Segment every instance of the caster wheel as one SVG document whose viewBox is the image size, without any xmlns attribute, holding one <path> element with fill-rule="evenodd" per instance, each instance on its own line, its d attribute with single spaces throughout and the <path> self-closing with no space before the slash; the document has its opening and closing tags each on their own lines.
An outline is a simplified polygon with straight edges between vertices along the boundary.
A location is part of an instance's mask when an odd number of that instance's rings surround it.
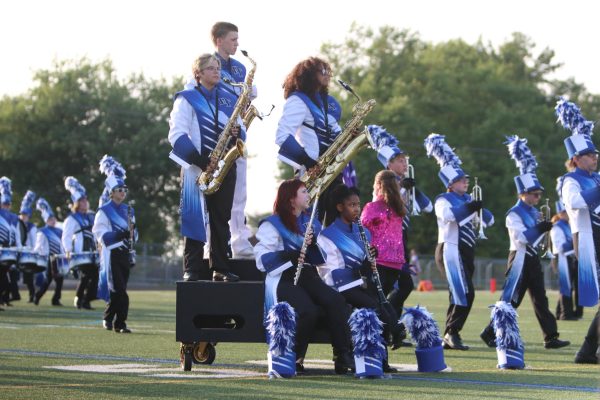
<svg viewBox="0 0 600 400">
<path fill-rule="evenodd" d="M 191 371 L 192 369 L 192 361 L 193 357 L 192 354 L 193 348 L 192 350 L 192 345 L 185 344 L 181 344 L 180 353 L 180 364 L 183 371 Z"/>
<path fill-rule="evenodd" d="M 204 364 L 209 365 L 213 363 L 216 357 L 216 351 L 214 343 L 204 342 L 199 342 L 194 344 L 192 355 L 194 364 Z"/>
</svg>

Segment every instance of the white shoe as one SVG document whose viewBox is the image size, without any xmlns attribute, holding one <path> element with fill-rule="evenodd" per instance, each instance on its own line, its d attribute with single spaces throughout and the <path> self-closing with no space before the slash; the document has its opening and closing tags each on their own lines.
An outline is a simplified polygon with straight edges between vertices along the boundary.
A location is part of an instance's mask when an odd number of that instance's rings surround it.
<svg viewBox="0 0 600 400">
<path fill-rule="evenodd" d="M 233 252 L 233 258 L 236 259 L 254 259 L 255 257 L 253 249 L 253 247 L 247 247 L 242 250 L 238 252 Z"/>
</svg>

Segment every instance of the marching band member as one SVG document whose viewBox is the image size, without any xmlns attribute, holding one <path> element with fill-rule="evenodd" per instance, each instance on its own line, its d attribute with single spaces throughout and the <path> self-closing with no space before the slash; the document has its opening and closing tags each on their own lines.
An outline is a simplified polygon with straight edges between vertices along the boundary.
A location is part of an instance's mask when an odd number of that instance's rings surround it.
<svg viewBox="0 0 600 400">
<path fill-rule="evenodd" d="M 0 180 L 0 243 L 1 247 L 12 247 L 19 246 L 21 242 L 20 231 L 17 227 L 18 221 L 18 216 L 10 211 L 12 203 L 12 191 L 10 178 L 2 177 Z M 11 285 L 14 278 L 13 268 L 17 268 L 13 265 L 0 267 L 0 303 L 10 306 L 10 299 Z"/>
<path fill-rule="evenodd" d="M 559 277 L 559 298 L 557 303 L 556 316 L 556 320 L 575 320 L 582 317 L 583 313 L 583 307 L 578 305 L 577 266 L 576 258 L 574 252 L 572 233 L 569 224 L 569 217 L 560 200 L 555 203 L 557 212 L 552 218 L 553 227 L 550 232 L 553 252 L 555 256 L 556 269 Z"/>
<path fill-rule="evenodd" d="M 393 289 L 388 296 L 390 302 L 394 307 L 399 317 L 402 315 L 404 303 L 414 288 L 412 275 L 418 272 L 412 269 L 417 267 L 411 264 L 409 259 L 408 236 L 411 212 L 418 214 L 422 212 L 429 213 L 433 210 L 433 206 L 429 198 L 416 188 L 415 178 L 407 176 L 408 168 L 408 155 L 398 147 L 398 140 L 383 128 L 376 125 L 370 125 L 368 128 L 376 145 L 377 157 L 383 167 L 395 173 L 399 185 L 401 198 L 408 209 L 402 220 L 402 231 L 406 263 L 398 272 L 398 276 L 396 280 L 398 287 Z M 401 344 L 411 346 L 408 341 Z"/>
<path fill-rule="evenodd" d="M 334 222 L 321 231 L 317 239 L 318 244 L 326 254 L 326 262 L 318 266 L 318 272 L 325 283 L 339 292 L 345 298 L 346 302 L 356 308 L 367 308 L 375 310 L 385 326 L 385 331 L 391 332 L 392 328 L 396 326 L 398 319 L 396 313 L 392 316 L 382 311 L 377 296 L 373 291 L 363 287 L 363 277 L 373 276 L 371 269 L 376 267 L 370 265 L 365 249 L 366 244 L 362 241 L 359 229 L 355 221 L 360 217 L 360 201 L 358 189 L 341 184 L 331 190 L 330 203 L 327 211 L 328 217 L 335 217 Z M 395 368 L 390 367 L 387 358 L 383 362 L 384 372 L 396 372 Z M 365 228 L 365 237 L 369 242 L 372 234 Z M 371 246 L 372 256 L 376 257 L 376 249 Z"/>
<path fill-rule="evenodd" d="M 228 265 L 228 246 L 230 235 L 228 223 L 230 219 L 236 181 L 236 165 L 232 166 L 217 192 L 205 197 L 196 183 L 197 177 L 205 170 L 214 170 L 217 164 L 210 159 L 211 153 L 236 105 L 237 98 L 219 87 L 221 66 L 217 56 L 204 53 L 193 62 L 193 73 L 198 85 L 194 88 L 177 93 L 170 119 L 169 141 L 173 147 L 170 157 L 182 167 L 181 231 L 184 238 L 184 280 L 192 281 L 201 279 L 201 264 L 207 239 L 206 225 L 210 216 L 210 255 L 209 260 L 214 280 L 231 282 L 238 281 L 239 277 L 231 272 Z M 239 116 L 237 125 L 230 132 L 234 140 L 238 135 L 245 136 L 245 129 Z"/>
<path fill-rule="evenodd" d="M 278 158 L 283 162 L 291 166 L 299 176 L 316 168 L 318 159 L 330 146 L 342 130 L 339 124 L 342 110 L 339 102 L 328 93 L 328 88 L 332 74 L 330 65 L 325 61 L 316 57 L 311 57 L 298 63 L 287 76 L 283 84 L 285 103 L 281 118 L 279 122 L 275 142 L 280 147 Z M 321 201 L 319 205 L 319 219 L 322 220 L 328 199 L 329 187 L 321 195 Z M 343 182 L 341 176 L 331 183 L 331 187 Z"/>
<path fill-rule="evenodd" d="M 98 292 L 99 296 L 107 302 L 103 317 L 103 327 L 108 330 L 113 330 L 118 333 L 132 333 L 126 324 L 129 307 L 129 297 L 127 293 L 127 285 L 131 269 L 136 261 L 132 258 L 134 242 L 138 239 L 134 229 L 135 218 L 132 206 L 124 203 L 128 190 L 125 184 L 125 171 L 122 165 L 106 154 L 100 161 L 100 171 L 106 175 L 105 186 L 110 194 L 110 200 L 101 207 L 96 214 L 92 231 L 97 241 L 101 244 L 100 269 L 100 275 Z"/>
<path fill-rule="evenodd" d="M 563 178 L 560 190 L 562 199 L 569 217 L 569 222 L 573 236 L 573 241 L 575 252 L 578 262 L 578 306 L 596 307 L 600 295 L 599 284 L 600 224 L 599 206 L 600 202 L 600 175 L 596 172 L 598 167 L 598 151 L 591 138 L 594 123 L 585 119 L 577 105 L 562 98 L 558 101 L 555 112 L 564 128 L 570 130 L 572 134 L 564 140 L 568 155 L 567 168 L 569 172 Z M 575 363 L 598 363 L 599 325 L 598 321 L 600 313 L 600 306 L 592 322 L 584 341 L 575 358 Z"/>
<path fill-rule="evenodd" d="M 273 305 L 280 301 L 287 301 L 296 311 L 296 338 L 295 351 L 297 358 L 296 369 L 299 373 L 304 371 L 303 363 L 310 339 L 318 318 L 318 306 L 325 308 L 332 338 L 332 344 L 336 353 L 334 361 L 336 373 L 345 373 L 354 366 L 349 338 L 348 318 L 349 314 L 344 297 L 321 281 L 315 265 L 324 264 L 324 256 L 314 237 L 318 236 L 321 226 L 318 220 L 314 220 L 313 231 L 309 238 L 309 243 L 304 261 L 299 259 L 305 233 L 310 218 L 305 211 L 309 208 L 310 197 L 304 184 L 297 179 L 285 181 L 280 185 L 274 205 L 274 214 L 262 221 L 256 234 L 258 242 L 254 248 L 258 269 L 267 273 L 265 284 L 265 309 L 270 310 Z M 297 273 L 298 263 L 301 263 L 302 269 L 296 286 L 294 280 Z"/>
<path fill-rule="evenodd" d="M 35 201 L 36 194 L 32 191 L 28 190 L 22 200 L 19 215 L 19 223 L 18 228 L 20 232 L 21 240 L 20 246 L 32 249 L 34 248 L 36 240 L 37 228 L 29 219 L 31 218 L 33 205 Z M 33 279 L 33 272 L 23 272 L 23 283 L 27 286 L 29 294 L 29 303 L 34 302 L 35 290 Z"/>
<path fill-rule="evenodd" d="M 34 250 L 35 252 L 44 256 L 49 256 L 48 268 L 44 271 L 39 273 L 45 275 L 45 279 L 41 279 L 41 285 L 38 285 L 38 291 L 35 293 L 34 304 L 38 305 L 42 297 L 45 293 L 53 280 L 55 281 L 55 289 L 52 301 L 52 306 L 63 306 L 60 301 L 64 278 L 58 270 L 57 265 L 57 261 L 52 256 L 65 253 L 61 241 L 63 230 L 57 227 L 56 228 L 57 220 L 48 202 L 43 198 L 39 198 L 36 204 L 36 208 L 41 214 L 42 218 L 47 225 L 37 231 L 36 240 Z M 36 276 L 36 283 L 38 281 Z"/>
<path fill-rule="evenodd" d="M 448 281 L 450 302 L 447 312 L 445 335 L 443 339 L 445 349 L 468 350 L 469 346 L 463 344 L 460 334 L 469 315 L 475 296 L 475 292 L 472 280 L 474 272 L 475 243 L 476 235 L 472 220 L 477 216 L 483 206 L 481 200 L 475 200 L 467 193 L 469 185 L 469 176 L 460 167 L 461 161 L 445 141 L 445 136 L 432 133 L 425 140 L 425 147 L 429 157 L 434 157 L 440 166 L 439 177 L 447 191 L 436 198 L 434 207 L 439 231 L 435 257 L 436 264 Z M 491 226 L 494 221 L 492 214 L 484 209 L 482 214 L 484 220 L 479 222 L 485 226 Z"/>
<path fill-rule="evenodd" d="M 509 232 L 510 246 L 510 252 L 508 258 L 508 267 L 501 300 L 511 304 L 516 311 L 528 289 L 536 316 L 544 335 L 544 348 L 549 349 L 560 348 L 569 345 L 569 341 L 560 340 L 555 317 L 550 311 L 544 285 L 543 272 L 538 252 L 536 248 L 545 239 L 552 227 L 550 220 L 540 219 L 540 212 L 535 207 L 539 202 L 544 190 L 535 173 L 538 163 L 528 147 L 526 139 L 521 139 L 516 135 L 507 138 L 507 144 L 510 154 L 520 171 L 520 175 L 514 178 L 519 200 L 508 212 L 506 218 L 506 226 Z M 496 347 L 495 340 L 496 336 L 491 323 L 481 333 L 481 338 L 490 347 Z"/>
<path fill-rule="evenodd" d="M 89 210 L 89 202 L 85 188 L 80 184 L 76 178 L 70 176 L 65 179 L 65 188 L 70 192 L 72 201 L 71 212 L 64 222 L 63 226 L 62 239 L 61 239 L 64 250 L 69 257 L 73 254 L 84 252 L 95 252 L 97 249 L 92 230 L 94 218 L 94 213 Z M 76 290 L 76 295 L 74 299 L 74 306 L 79 309 L 81 308 L 92 310 L 90 302 L 97 298 L 98 273 L 97 269 L 93 269 L 87 270 L 79 269 L 79 281 Z"/>
<path fill-rule="evenodd" d="M 219 88 L 238 98 L 240 89 L 225 82 L 222 78 L 226 78 L 232 82 L 239 83 L 246 82 L 246 67 L 239 61 L 231 57 L 237 53 L 239 35 L 237 26 L 228 22 L 216 22 L 211 29 L 211 38 L 216 50 L 214 54 L 219 60 L 221 65 L 221 79 L 218 84 Z M 236 180 L 230 224 L 232 258 L 254 258 L 253 249 L 249 239 L 252 235 L 251 230 L 246 226 L 245 209 L 247 197 L 246 177 L 247 173 L 247 158 L 239 157 L 236 161 Z M 193 77 L 186 85 L 184 89 L 193 89 L 198 84 Z M 253 85 L 250 100 L 256 99 L 257 95 L 256 86 Z"/>
</svg>

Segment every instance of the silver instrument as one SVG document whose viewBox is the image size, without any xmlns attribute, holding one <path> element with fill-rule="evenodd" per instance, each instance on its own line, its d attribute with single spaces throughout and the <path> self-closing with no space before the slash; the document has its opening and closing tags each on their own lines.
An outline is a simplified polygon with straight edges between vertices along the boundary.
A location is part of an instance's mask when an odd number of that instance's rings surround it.
<svg viewBox="0 0 600 400">
<path fill-rule="evenodd" d="M 302 270 L 304 266 L 304 260 L 309 243 L 308 244 L 308 239 L 312 234 L 314 230 L 313 227 L 314 220 L 316 216 L 318 207 L 318 202 L 321 192 L 322 185 L 317 186 L 317 190 L 313 207 L 309 221 L 305 231 L 304 239 L 300 250 L 300 254 L 298 260 L 296 273 L 294 279 L 294 285 L 297 286 L 301 275 Z M 313 237 L 313 241 L 317 239 Z"/>
<path fill-rule="evenodd" d="M 478 230 L 478 234 L 477 239 L 484 240 L 488 240 L 484 233 L 483 208 L 481 208 L 474 223 L 474 230 Z M 474 176 L 474 181 L 475 183 L 472 189 L 471 197 L 475 201 L 483 201 L 482 194 L 482 188 L 478 184 L 478 178 Z"/>
<path fill-rule="evenodd" d="M 551 239 L 550 232 L 545 232 L 543 238 L 540 243 L 540 251 L 543 253 L 542 258 L 548 259 L 552 259 L 556 257 L 552 254 L 551 247 Z M 549 222 L 551 219 L 551 208 L 549 205 L 549 198 L 545 198 L 545 204 L 540 207 L 541 218 L 541 222 Z"/>
<path fill-rule="evenodd" d="M 411 216 L 421 216 L 416 205 L 416 189 L 414 185 L 409 192 L 408 201 L 407 205 Z M 414 167 L 409 161 L 409 157 L 405 157 L 408 165 L 406 177 L 414 180 L 415 176 Z"/>
</svg>

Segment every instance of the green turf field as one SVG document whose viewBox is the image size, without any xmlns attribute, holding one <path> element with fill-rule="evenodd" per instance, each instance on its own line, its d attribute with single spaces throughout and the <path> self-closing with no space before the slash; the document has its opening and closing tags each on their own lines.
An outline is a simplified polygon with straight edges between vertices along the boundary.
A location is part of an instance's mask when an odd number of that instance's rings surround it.
<svg viewBox="0 0 600 400">
<path fill-rule="evenodd" d="M 310 370 L 313 374 L 286 380 L 267 380 L 265 367 L 256 363 L 266 361 L 266 344 L 217 344 L 217 359 L 212 366 L 194 366 L 191 372 L 183 372 L 179 367 L 179 345 L 175 340 L 175 291 L 130 291 L 131 304 L 128 325 L 135 332 L 130 335 L 118 334 L 101 329 L 102 303 L 95 302 L 96 311 L 80 311 L 68 306 L 60 308 L 50 306 L 50 295 L 46 295 L 40 306 L 20 302 L 0 313 L 0 399 L 59 399 L 154 398 L 209 399 L 242 398 L 278 399 L 287 398 L 312 399 L 328 398 L 343 399 L 383 398 L 418 399 L 440 398 L 449 399 L 600 399 L 600 366 L 578 365 L 571 362 L 592 318 L 593 310 L 587 308 L 581 321 L 558 321 L 561 338 L 573 341 L 571 346 L 557 350 L 544 350 L 542 335 L 527 297 L 519 310 L 521 330 L 526 347 L 525 353 L 526 369 L 519 371 L 497 371 L 495 349 L 485 348 L 478 335 L 489 317 L 487 306 L 497 299 L 499 293 L 478 292 L 473 309 L 462 335 L 465 343 L 472 347 L 468 352 L 445 351 L 445 359 L 452 372 L 429 374 L 402 372 L 380 380 L 359 380 L 349 376 L 334 376 L 332 365 Z M 447 300 L 447 292 L 438 291 L 431 293 L 412 293 L 407 305 L 422 304 L 432 311 L 439 324 L 443 325 Z M 390 363 L 413 369 L 417 365 L 413 349 L 404 348 L 390 353 Z M 308 360 L 330 360 L 331 347 L 324 345 L 311 345 L 307 356 Z M 63 303 L 70 304 L 74 295 L 72 291 L 64 291 Z M 555 306 L 557 292 L 549 292 L 551 308 Z"/>
</svg>

